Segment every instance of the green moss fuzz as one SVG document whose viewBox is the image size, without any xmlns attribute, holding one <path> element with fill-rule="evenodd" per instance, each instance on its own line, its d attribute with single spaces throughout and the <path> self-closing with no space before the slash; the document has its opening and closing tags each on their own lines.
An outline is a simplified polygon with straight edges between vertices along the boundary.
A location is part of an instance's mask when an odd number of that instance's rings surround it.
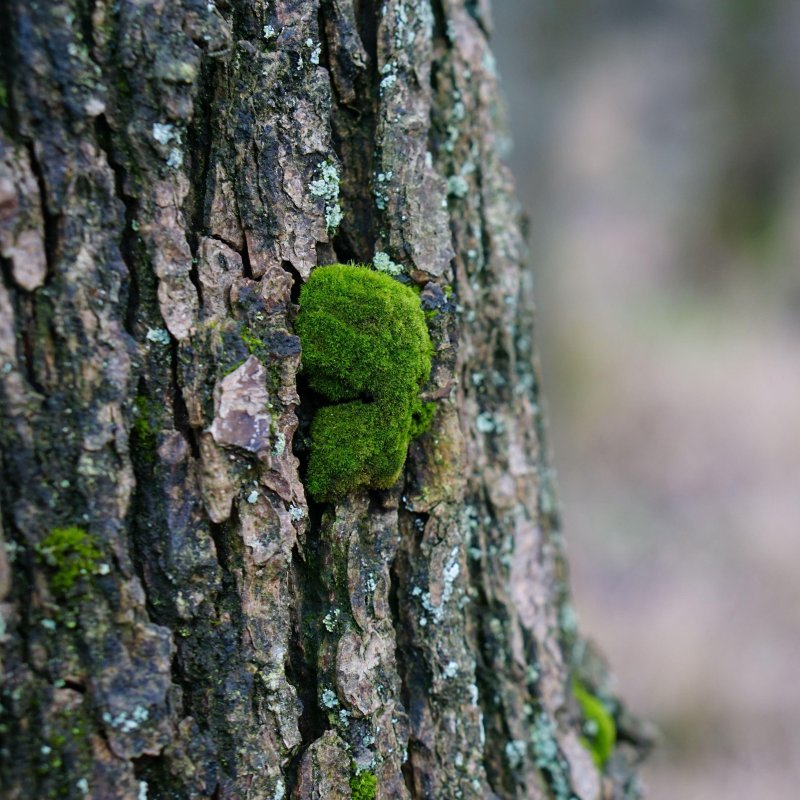
<svg viewBox="0 0 800 800">
<path fill-rule="evenodd" d="M 411 439 L 416 438 L 426 432 L 432 424 L 436 409 L 436 404 L 432 402 L 426 403 L 416 400 L 412 410 Z"/>
<path fill-rule="evenodd" d="M 300 293 L 300 311 L 296 325 L 302 347 L 303 368 L 311 387 L 333 404 L 319 409 L 311 424 L 311 449 L 307 478 L 309 493 L 318 501 L 333 500 L 359 487 L 387 488 L 397 480 L 404 464 L 410 439 L 422 433 L 430 424 L 433 414 L 432 404 L 421 404 L 417 394 L 430 375 L 432 347 L 417 293 L 387 275 L 359 266 L 337 264 L 316 268 Z"/>
<path fill-rule="evenodd" d="M 578 681 L 573 681 L 572 690 L 582 712 L 584 736 L 580 738 L 583 744 L 590 752 L 597 767 L 602 769 L 613 751 L 616 741 L 616 727 L 613 718 L 599 699 L 593 695 Z"/>
<path fill-rule="evenodd" d="M 375 775 L 369 772 L 363 772 L 358 775 L 352 775 L 349 782 L 352 794 L 352 800 L 375 800 L 377 789 L 377 779 Z"/>
<path fill-rule="evenodd" d="M 157 432 L 154 422 L 158 415 L 157 406 L 146 395 L 138 395 L 135 400 L 135 414 L 133 422 L 133 443 L 136 453 L 151 465 L 155 460 L 157 445 Z"/>
<path fill-rule="evenodd" d="M 52 569 L 51 584 L 54 591 L 60 594 L 67 594 L 81 577 L 93 574 L 101 555 L 88 532 L 79 527 L 72 526 L 63 528 L 54 528 L 37 549 L 38 559 Z"/>
<path fill-rule="evenodd" d="M 253 333 L 249 327 L 245 325 L 241 330 L 241 337 L 246 347 L 249 354 L 253 355 L 262 356 L 265 350 L 263 341 Z"/>
</svg>

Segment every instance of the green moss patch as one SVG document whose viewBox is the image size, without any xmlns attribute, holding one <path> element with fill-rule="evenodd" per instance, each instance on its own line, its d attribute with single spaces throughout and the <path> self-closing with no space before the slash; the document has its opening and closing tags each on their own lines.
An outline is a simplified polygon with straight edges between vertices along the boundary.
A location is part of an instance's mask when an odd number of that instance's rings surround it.
<svg viewBox="0 0 800 800">
<path fill-rule="evenodd" d="M 375 775 L 369 772 L 363 772 L 358 775 L 353 775 L 350 779 L 350 786 L 352 794 L 352 800 L 375 800 L 377 789 L 377 779 Z"/>
<path fill-rule="evenodd" d="M 37 548 L 38 559 L 52 570 L 50 582 L 54 591 L 60 594 L 67 594 L 80 578 L 93 574 L 102 555 L 88 532 L 77 526 L 54 528 Z"/>
<path fill-rule="evenodd" d="M 589 692 L 579 681 L 573 681 L 572 689 L 582 713 L 584 735 L 580 740 L 592 755 L 594 761 L 598 768 L 602 769 L 613 751 L 616 741 L 616 726 L 613 718 L 600 700 Z"/>
<path fill-rule="evenodd" d="M 303 367 L 311 388 L 333 404 L 318 410 L 311 425 L 312 442 L 307 479 L 308 490 L 316 500 L 333 500 L 360 486 L 387 488 L 397 480 L 404 464 L 409 441 L 429 426 L 433 409 L 419 401 L 418 393 L 430 375 L 432 347 L 417 293 L 387 275 L 359 266 L 336 264 L 317 268 L 300 291 L 300 311 L 296 325 L 301 340 Z"/>
<path fill-rule="evenodd" d="M 133 446 L 136 454 L 142 457 L 147 463 L 151 464 L 155 461 L 157 446 L 157 430 L 155 421 L 158 417 L 158 409 L 151 399 L 144 395 L 138 395 L 135 400 L 133 426 Z"/>
</svg>

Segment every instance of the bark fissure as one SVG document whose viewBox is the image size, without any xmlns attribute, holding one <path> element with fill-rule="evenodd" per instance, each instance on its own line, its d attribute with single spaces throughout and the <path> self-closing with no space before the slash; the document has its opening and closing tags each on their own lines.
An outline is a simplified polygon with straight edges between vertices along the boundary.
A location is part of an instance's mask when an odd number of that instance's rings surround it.
<svg viewBox="0 0 800 800">
<path fill-rule="evenodd" d="M 204 54 L 200 61 L 197 96 L 192 121 L 187 130 L 187 148 L 189 152 L 189 192 L 186 199 L 186 215 L 188 223 L 187 238 L 192 256 L 192 265 L 189 272 L 190 280 L 197 290 L 200 306 L 203 306 L 203 289 L 198 270 L 198 255 L 201 236 L 208 236 L 207 223 L 207 202 L 213 145 L 214 141 L 212 115 L 217 88 L 216 78 L 217 72 L 217 61 Z"/>
<path fill-rule="evenodd" d="M 325 31 L 323 54 L 327 53 L 326 67 L 330 73 L 334 103 L 331 113 L 333 147 L 342 166 L 341 201 L 347 212 L 334 241 L 338 262 L 366 263 L 371 261 L 376 221 L 373 191 L 377 118 L 378 75 L 377 64 L 377 38 L 379 7 L 373 0 L 361 2 L 336 2 L 330 0 L 321 6 L 320 14 L 327 10 L 319 31 Z M 336 58 L 332 59 L 329 53 L 336 53 Z"/>
<path fill-rule="evenodd" d="M 400 683 L 399 699 L 404 709 L 410 709 L 411 689 L 409 682 L 409 663 L 413 663 L 414 657 L 413 651 L 409 651 L 404 640 L 404 632 L 408 624 L 407 620 L 403 620 L 400 604 L 400 586 L 401 580 L 398 559 L 402 557 L 398 555 L 390 566 L 390 589 L 388 599 L 395 640 L 395 656 Z M 414 775 L 407 754 L 401 765 L 404 782 L 410 796 L 415 797 Z"/>
<path fill-rule="evenodd" d="M 128 282 L 126 303 L 125 328 L 130 335 L 135 337 L 135 322 L 140 301 L 138 274 L 139 268 L 139 257 L 137 253 L 136 239 L 137 213 L 138 203 L 136 198 L 126 193 L 125 188 L 126 175 L 124 166 L 113 156 L 114 134 L 105 115 L 101 113 L 95 120 L 95 139 L 105 155 L 107 163 L 113 173 L 116 196 L 125 208 L 124 225 L 119 243 L 119 250 L 128 272 Z"/>
<path fill-rule="evenodd" d="M 291 795 L 297 785 L 302 761 L 308 750 L 330 727 L 327 716 L 319 705 L 318 665 L 322 599 L 320 595 L 319 577 L 306 563 L 305 558 L 296 546 L 293 552 L 292 571 L 293 580 L 292 587 L 298 598 L 296 609 L 292 615 L 292 634 L 287 665 L 287 679 L 295 687 L 302 710 L 298 721 L 301 739 L 298 749 L 287 765 L 285 773 L 287 790 Z"/>
<path fill-rule="evenodd" d="M 35 142 L 27 142 L 27 149 L 30 166 L 38 185 L 43 229 L 44 252 L 47 265 L 47 270 L 44 283 L 47 284 L 47 276 L 52 276 L 55 264 L 58 257 L 59 234 L 58 230 L 59 222 L 59 215 L 50 209 L 48 201 L 48 194 L 46 182 L 46 177 L 36 153 Z"/>
</svg>

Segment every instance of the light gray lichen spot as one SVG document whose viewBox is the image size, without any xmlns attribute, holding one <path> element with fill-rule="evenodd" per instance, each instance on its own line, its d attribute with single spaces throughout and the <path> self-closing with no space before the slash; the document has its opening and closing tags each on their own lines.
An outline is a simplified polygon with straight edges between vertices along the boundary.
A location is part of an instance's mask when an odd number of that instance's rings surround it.
<svg viewBox="0 0 800 800">
<path fill-rule="evenodd" d="M 458 547 L 454 547 L 451 552 L 450 557 L 443 570 L 443 578 L 444 586 L 442 596 L 442 604 L 441 609 L 447 603 L 453 594 L 455 581 L 460 572 L 460 564 L 458 560 L 458 556 L 459 552 Z"/>
<path fill-rule="evenodd" d="M 335 165 L 327 159 L 318 165 L 320 177 L 310 183 L 309 188 L 311 195 L 324 199 L 326 226 L 329 234 L 335 232 L 343 218 L 343 212 L 338 201 L 339 195 L 339 176 Z"/>
<path fill-rule="evenodd" d="M 517 769 L 521 764 L 527 751 L 527 743 L 523 740 L 511 740 L 505 744 L 505 752 L 508 762 L 512 769 Z"/>
<path fill-rule="evenodd" d="M 152 134 L 154 139 L 161 144 L 167 144 L 172 141 L 180 141 L 180 132 L 176 130 L 174 126 L 168 123 L 154 123 L 152 127 Z"/>
<path fill-rule="evenodd" d="M 478 415 L 476 422 L 476 429 L 481 433 L 486 434 L 495 432 L 498 433 L 502 433 L 504 429 L 504 423 L 490 412 L 486 411 Z"/>
<path fill-rule="evenodd" d="M 275 436 L 274 443 L 272 449 L 272 455 L 278 457 L 282 455 L 285 450 L 286 442 L 286 437 L 284 432 L 278 432 Z"/>
<path fill-rule="evenodd" d="M 157 344 L 166 345 L 170 344 L 170 334 L 166 329 L 160 328 L 149 328 L 146 335 L 146 339 Z"/>
<path fill-rule="evenodd" d="M 336 628 L 340 613 L 340 609 L 333 609 L 327 613 L 323 619 L 323 625 L 329 632 L 333 632 Z"/>
<path fill-rule="evenodd" d="M 560 611 L 560 625 L 563 631 L 569 634 L 577 632 L 579 621 L 577 613 L 572 605 L 565 602 Z"/>
<path fill-rule="evenodd" d="M 325 689 L 322 693 L 321 701 L 324 707 L 332 709 L 339 705 L 338 699 L 336 695 L 333 691 L 329 689 Z"/>
<path fill-rule="evenodd" d="M 149 710 L 141 705 L 137 705 L 132 712 L 122 711 L 114 717 L 108 710 L 102 714 L 102 719 L 107 725 L 124 733 L 130 733 L 140 727 L 149 717 Z"/>
<path fill-rule="evenodd" d="M 463 198 L 468 194 L 469 188 L 469 184 L 462 175 L 451 175 L 447 180 L 447 194 L 459 198 Z"/>
<path fill-rule="evenodd" d="M 571 795 L 567 768 L 559 752 L 558 744 L 556 740 L 556 725 L 543 711 L 534 720 L 530 737 L 536 766 L 541 770 L 546 770 L 549 776 L 550 785 L 557 800 L 567 800 Z"/>
<path fill-rule="evenodd" d="M 183 162 L 183 155 L 182 151 L 177 148 L 172 148 L 167 159 L 167 165 L 172 168 L 176 169 L 182 166 Z"/>
<path fill-rule="evenodd" d="M 402 265 L 393 262 L 386 252 L 376 252 L 373 258 L 373 264 L 376 269 L 394 276 L 400 275 L 404 272 Z"/>
</svg>

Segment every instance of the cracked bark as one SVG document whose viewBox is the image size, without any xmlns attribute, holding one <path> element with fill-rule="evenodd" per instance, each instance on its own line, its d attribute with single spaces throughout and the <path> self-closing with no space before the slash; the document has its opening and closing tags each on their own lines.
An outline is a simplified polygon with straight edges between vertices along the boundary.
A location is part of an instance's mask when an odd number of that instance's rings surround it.
<svg viewBox="0 0 800 800">
<path fill-rule="evenodd" d="M 7 798 L 350 798 L 350 776 L 363 770 L 377 776 L 377 798 L 618 798 L 638 796 L 635 763 L 644 746 L 642 728 L 611 695 L 605 666 L 574 628 L 532 344 L 531 286 L 510 178 L 501 160 L 503 143 L 486 2 L 191 0 L 65 0 L 58 2 L 11 0 L 0 7 L 3 62 L 0 80 L 0 400 L 1 405 L 0 588 L 2 680 L 0 784 Z M 392 490 L 358 492 L 334 505 L 310 504 L 302 483 L 309 409 L 292 324 L 298 289 L 317 263 L 371 260 L 381 250 L 423 289 L 436 355 L 426 397 L 439 404 L 432 431 L 412 444 L 404 476 Z M 615 704 L 621 740 L 602 777 L 579 741 L 579 719 L 568 685 L 576 674 Z M 55 591 L 40 548 L 53 528 L 83 527 L 103 554 L 66 599 Z M 335 165 L 339 198 L 312 190 L 324 164 Z"/>
</svg>

